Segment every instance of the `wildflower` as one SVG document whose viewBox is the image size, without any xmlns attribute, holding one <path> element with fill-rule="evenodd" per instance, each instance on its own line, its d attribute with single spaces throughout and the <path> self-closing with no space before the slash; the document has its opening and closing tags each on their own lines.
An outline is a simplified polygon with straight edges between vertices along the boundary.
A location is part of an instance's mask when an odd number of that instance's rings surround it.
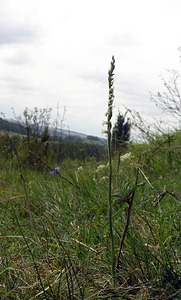
<svg viewBox="0 0 181 300">
<path fill-rule="evenodd" d="M 60 168 L 59 167 L 55 167 L 54 171 L 57 173 L 59 172 Z"/>
<path fill-rule="evenodd" d="M 79 168 L 78 166 L 77 172 L 79 172 L 83 170 L 83 167 L 81 165 Z"/>
<path fill-rule="evenodd" d="M 53 176 L 55 176 L 56 173 L 59 173 L 60 168 L 59 167 L 55 167 L 53 171 L 52 171 L 49 173 Z"/>
<path fill-rule="evenodd" d="M 103 182 L 108 180 L 108 176 L 103 176 L 100 180 L 100 182 Z"/>
<path fill-rule="evenodd" d="M 106 168 L 106 166 L 104 165 L 99 165 L 97 168 L 97 172 L 102 170 Z"/>
<path fill-rule="evenodd" d="M 130 152 L 125 154 L 121 156 L 120 157 L 120 161 L 124 161 L 128 159 L 129 157 L 130 159 L 131 153 L 132 152 Z"/>
</svg>

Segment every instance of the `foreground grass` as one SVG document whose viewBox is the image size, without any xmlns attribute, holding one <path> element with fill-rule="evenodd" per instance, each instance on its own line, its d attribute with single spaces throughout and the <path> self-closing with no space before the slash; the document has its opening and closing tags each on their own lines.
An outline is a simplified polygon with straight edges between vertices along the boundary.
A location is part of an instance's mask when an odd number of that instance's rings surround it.
<svg viewBox="0 0 181 300">
<path fill-rule="evenodd" d="M 113 198 L 113 228 L 115 241 L 115 253 L 119 253 L 119 246 L 127 215 L 127 205 L 126 200 L 131 190 L 136 189 L 129 228 L 124 243 L 120 259 L 120 266 L 116 276 L 116 287 L 112 287 L 111 268 L 111 255 L 109 229 L 107 210 L 108 182 L 107 176 L 108 172 L 106 161 L 101 162 L 102 168 L 93 160 L 82 165 L 76 161 L 65 160 L 60 167 L 60 172 L 68 181 L 64 180 L 56 174 L 52 176 L 47 168 L 39 172 L 25 167 L 22 171 L 25 185 L 23 187 L 19 169 L 9 161 L 1 161 L 0 190 L 0 203 L 1 207 L 0 218 L 1 227 L 0 240 L 1 245 L 0 252 L 1 263 L 0 276 L 0 299 L 137 299 L 179 299 L 180 278 L 180 243 L 179 239 L 180 231 L 180 181 L 181 161 L 178 152 L 172 151 L 172 158 L 169 151 L 162 151 L 150 156 L 151 150 L 145 148 L 140 160 L 140 151 L 137 146 L 132 152 L 132 156 L 127 161 L 122 161 L 119 170 L 117 157 L 113 157 L 113 178 L 112 182 Z M 135 170 L 139 166 L 139 186 L 135 187 Z M 30 218 L 30 211 L 33 218 L 34 227 Z"/>
</svg>

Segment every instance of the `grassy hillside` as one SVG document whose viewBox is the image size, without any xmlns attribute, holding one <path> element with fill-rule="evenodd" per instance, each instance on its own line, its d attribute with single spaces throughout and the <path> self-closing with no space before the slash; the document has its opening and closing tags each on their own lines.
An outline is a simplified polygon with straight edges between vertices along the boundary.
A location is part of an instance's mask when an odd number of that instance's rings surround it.
<svg viewBox="0 0 181 300">
<path fill-rule="evenodd" d="M 181 135 L 179 131 L 171 136 L 166 135 L 155 139 L 148 144 L 132 144 L 120 154 L 115 154 L 112 159 L 112 188 L 113 229 L 116 265 L 115 286 L 112 281 L 111 262 L 111 245 L 108 212 L 108 180 L 109 168 L 106 156 L 99 156 L 99 160 L 95 155 L 81 157 L 75 156 L 71 159 L 65 156 L 61 160 L 58 154 L 60 150 L 54 142 L 46 149 L 45 145 L 41 146 L 32 141 L 28 143 L 18 137 L 11 138 L 2 136 L 0 140 L 0 204 L 1 208 L 0 215 L 1 230 L 0 235 L 0 299 L 125 299 L 180 299 L 180 213 Z M 83 145 L 79 144 L 75 153 L 80 153 Z M 133 203 L 129 212 L 131 199 Z M 130 154 L 124 157 L 125 152 Z"/>
<path fill-rule="evenodd" d="M 106 140 L 103 138 L 98 137 L 84 134 L 73 131 L 67 130 L 60 128 L 57 127 L 55 128 L 49 125 L 47 128 L 48 138 L 46 139 L 50 141 L 65 142 L 70 142 L 72 143 L 77 142 L 82 143 L 101 144 L 105 144 Z M 31 122 L 28 124 L 28 128 L 22 124 L 25 124 L 25 120 L 23 123 L 23 121 L 7 120 L 3 118 L 0 118 L 0 131 L 1 135 L 4 132 L 8 132 L 12 134 L 16 134 L 27 135 L 27 131 L 28 129 L 32 133 L 29 135 L 33 136 L 33 130 L 32 132 L 33 127 L 38 127 L 38 129 L 36 133 L 37 137 L 42 138 L 44 129 L 46 128 L 46 125 L 44 124 L 41 126 Z M 40 121 L 42 120 L 37 120 Z M 34 135 L 35 137 L 35 132 Z"/>
</svg>

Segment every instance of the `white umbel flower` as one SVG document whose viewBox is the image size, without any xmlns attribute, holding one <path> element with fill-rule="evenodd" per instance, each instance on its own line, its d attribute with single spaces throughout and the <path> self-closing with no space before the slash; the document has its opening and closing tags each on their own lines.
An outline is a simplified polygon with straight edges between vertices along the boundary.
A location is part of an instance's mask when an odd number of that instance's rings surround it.
<svg viewBox="0 0 181 300">
<path fill-rule="evenodd" d="M 124 161 L 131 157 L 131 152 L 125 154 L 121 156 L 120 157 L 120 161 Z"/>
<path fill-rule="evenodd" d="M 104 165 L 99 165 L 97 168 L 97 172 L 102 170 L 106 168 L 106 166 Z"/>
</svg>

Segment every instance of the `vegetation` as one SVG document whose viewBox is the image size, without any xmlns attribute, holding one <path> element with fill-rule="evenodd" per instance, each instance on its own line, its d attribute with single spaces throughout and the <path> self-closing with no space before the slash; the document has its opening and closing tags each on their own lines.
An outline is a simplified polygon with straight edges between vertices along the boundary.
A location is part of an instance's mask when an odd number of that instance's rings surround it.
<svg viewBox="0 0 181 300">
<path fill-rule="evenodd" d="M 59 128 L 56 120 L 56 124 L 49 124 L 49 119 L 51 115 L 47 116 L 48 112 L 50 115 L 50 109 L 38 109 L 36 106 L 34 109 L 29 111 L 28 107 L 24 110 L 25 118 L 18 117 L 17 120 L 7 120 L 4 118 L 0 118 L 0 130 L 13 134 L 17 133 L 27 137 L 28 141 L 30 138 L 37 141 L 41 139 L 43 143 L 48 141 L 52 141 L 68 143 L 81 143 L 102 144 L 100 145 L 106 144 L 106 140 L 104 138 L 100 138 L 95 136 L 82 134 L 66 130 L 61 127 Z M 64 121 L 61 121 L 61 126 L 63 126 L 62 123 Z"/>
<path fill-rule="evenodd" d="M 83 143 L 76 144 L 51 142 L 43 142 L 41 138 L 26 137 L 18 135 L 1 134 L 0 139 L 0 203 L 1 207 L 0 216 L 1 229 L 0 238 L 0 295 L 1 299 L 51 299 L 55 300 L 66 299 L 125 299 L 129 300 L 154 299 L 159 300 L 180 299 L 180 288 L 181 284 L 180 273 L 180 200 L 181 196 L 180 187 L 181 157 L 181 131 L 177 130 L 171 134 L 153 135 L 147 142 L 137 143 L 129 142 L 125 153 L 120 157 L 119 152 L 113 154 L 111 150 L 111 118 L 114 95 L 113 82 L 114 60 L 113 58 L 109 75 L 109 95 L 107 117 L 108 155 L 86 155 L 90 146 L 94 148 L 95 144 L 88 144 L 84 150 L 84 157 L 78 155 L 82 151 Z M 74 157 L 69 157 L 71 153 L 67 151 L 69 146 Z M 68 155 L 64 155 L 63 148 Z"/>
<path fill-rule="evenodd" d="M 17 133 L 22 134 L 24 133 L 24 129 L 23 125 L 20 124 L 16 122 L 9 122 L 9 121 L 2 118 L 0 118 L 0 130 L 4 130 L 8 132 L 13 132 Z"/>
<path fill-rule="evenodd" d="M 172 71 L 168 71 L 169 75 L 169 79 L 167 80 L 163 79 L 162 78 L 165 89 L 165 91 L 161 93 L 159 92 L 155 95 L 151 94 L 151 98 L 154 103 L 163 111 L 171 115 L 180 120 L 181 114 L 181 96 L 179 90 L 179 85 L 180 75 L 177 71 L 173 70 Z"/>
<path fill-rule="evenodd" d="M 128 143 L 130 139 L 131 127 L 131 123 L 129 117 L 127 120 L 125 115 L 122 115 L 119 111 L 117 118 L 117 119 L 112 131 L 112 146 L 115 151 L 117 151 L 126 147 L 127 141 Z"/>
</svg>

